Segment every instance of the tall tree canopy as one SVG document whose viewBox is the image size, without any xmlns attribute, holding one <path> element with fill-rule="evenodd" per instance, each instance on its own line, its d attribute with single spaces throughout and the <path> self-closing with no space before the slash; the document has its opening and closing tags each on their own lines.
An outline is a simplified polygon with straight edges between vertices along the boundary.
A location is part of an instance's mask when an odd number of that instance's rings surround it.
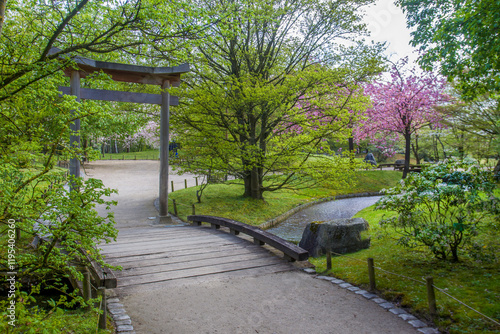
<svg viewBox="0 0 500 334">
<path fill-rule="evenodd" d="M 437 76 L 430 72 L 416 75 L 405 72 L 406 59 L 394 65 L 391 72 L 391 82 L 378 81 L 367 85 L 366 92 L 371 98 L 374 105 L 368 109 L 366 120 L 362 121 L 362 126 L 356 130 L 356 136 L 358 140 L 368 138 L 373 142 L 378 142 L 383 146 L 387 147 L 393 144 L 398 135 L 402 135 L 405 141 L 405 166 L 402 178 L 406 177 L 409 169 L 411 137 L 426 125 L 433 124 L 438 127 L 442 121 L 441 116 L 434 107 L 449 98 L 444 94 L 445 81 Z"/>
<path fill-rule="evenodd" d="M 366 32 L 360 16 L 359 8 L 372 2 L 367 0 L 346 1 L 328 0 L 246 0 L 236 1 L 224 0 L 217 2 L 199 0 L 198 5 L 220 18 L 220 23 L 207 32 L 213 39 L 191 52 L 194 71 L 185 91 L 179 92 L 188 103 L 173 112 L 174 128 L 183 146 L 183 151 L 192 159 L 181 169 L 206 174 L 213 172 L 228 173 L 244 180 L 245 188 L 244 195 L 260 199 L 264 192 L 287 187 L 295 187 L 307 177 L 340 183 L 350 177 L 347 168 L 349 161 L 336 157 L 310 160 L 311 154 L 328 152 L 325 139 L 345 140 L 350 134 L 349 126 L 369 104 L 362 92 L 359 84 L 380 70 L 377 58 L 381 46 L 368 47 L 353 40 Z"/>
<path fill-rule="evenodd" d="M 421 62 L 428 70 L 436 63 L 440 64 L 441 73 L 451 80 L 456 81 L 463 97 L 469 99 L 488 93 L 500 93 L 500 25 L 500 2 L 495 0 L 480 0 L 476 1 L 464 0 L 398 0 L 397 4 L 401 6 L 406 14 L 409 29 L 414 27 L 412 45 L 419 46 L 422 53 Z"/>
<path fill-rule="evenodd" d="M 203 28 L 203 16 L 187 2 L 177 3 L 152 0 L 85 1 L 69 1 L 13 0 L 0 2 L 0 226 L 4 233 L 7 222 L 15 225 L 22 237 L 16 245 L 16 266 L 23 269 L 17 272 L 24 279 L 37 278 L 31 282 L 47 282 L 55 276 L 80 275 L 74 266 L 80 255 L 76 248 L 84 248 L 90 257 L 103 262 L 96 245 L 115 236 L 112 213 L 101 218 L 93 208 L 98 203 L 112 205 L 101 198 L 112 193 L 98 180 L 70 180 L 76 191 L 68 192 L 63 185 L 69 181 L 65 173 L 53 168 L 59 154 L 64 159 L 80 157 L 82 152 L 69 146 L 70 126 L 76 118 L 80 118 L 85 127 L 106 117 L 112 117 L 109 105 L 92 101 L 76 102 L 72 96 L 59 96 L 58 85 L 69 85 L 61 69 L 71 65 L 71 58 L 77 54 L 100 60 L 141 62 L 146 57 L 163 61 L 158 66 L 169 65 L 167 56 L 177 43 L 191 38 Z M 87 77 L 83 84 L 98 88 L 110 80 L 98 76 L 91 78 Z M 50 236 L 50 242 L 42 242 L 36 250 L 29 246 L 35 235 Z M 4 272 L 16 270 L 7 267 L 7 261 L 2 261 L 0 268 Z M 0 254 L 7 254 L 7 241 L 0 245 Z M 53 46 L 60 50 L 51 53 Z"/>
</svg>

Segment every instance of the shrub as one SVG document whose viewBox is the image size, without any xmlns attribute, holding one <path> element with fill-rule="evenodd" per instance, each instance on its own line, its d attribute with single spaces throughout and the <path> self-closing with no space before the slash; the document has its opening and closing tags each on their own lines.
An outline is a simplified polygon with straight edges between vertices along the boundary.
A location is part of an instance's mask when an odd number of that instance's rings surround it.
<svg viewBox="0 0 500 334">
<path fill-rule="evenodd" d="M 397 243 L 407 247 L 427 246 L 438 259 L 459 261 L 458 252 L 476 236 L 480 223 L 485 217 L 498 215 L 498 199 L 493 192 L 496 186 L 493 182 L 490 172 L 482 170 L 472 161 L 460 161 L 451 159 L 442 163 L 426 168 L 420 173 L 411 173 L 407 179 L 401 180 L 400 184 L 393 188 L 383 191 L 385 195 L 377 204 L 377 209 L 385 209 L 395 211 L 397 215 L 380 221 L 381 226 L 392 226 L 400 236 Z"/>
</svg>

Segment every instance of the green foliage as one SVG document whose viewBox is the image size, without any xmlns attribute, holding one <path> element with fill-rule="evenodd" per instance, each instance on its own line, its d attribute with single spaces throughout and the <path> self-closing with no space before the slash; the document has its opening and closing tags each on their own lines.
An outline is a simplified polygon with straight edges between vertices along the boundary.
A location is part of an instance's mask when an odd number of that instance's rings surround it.
<svg viewBox="0 0 500 334">
<path fill-rule="evenodd" d="M 385 209 L 395 211 L 397 215 L 381 220 L 379 224 L 394 227 L 400 235 L 398 243 L 406 247 L 427 246 L 437 258 L 459 261 L 458 250 L 469 244 L 477 234 L 478 225 L 486 216 L 499 215 L 499 199 L 494 194 L 495 185 L 492 181 L 490 172 L 482 170 L 469 161 L 460 162 L 452 159 L 445 162 L 425 168 L 421 173 L 412 173 L 408 179 L 402 180 L 400 184 L 393 188 L 385 190 L 385 196 L 378 202 L 377 209 Z"/>
<path fill-rule="evenodd" d="M 204 15 L 187 1 L 180 3 L 143 0 L 114 3 L 107 1 L 68 1 L 46 2 L 37 0 L 0 2 L 0 221 L 1 237 L 0 254 L 2 271 L 17 271 L 18 289 L 26 291 L 30 285 L 56 289 L 69 298 L 70 303 L 82 301 L 70 293 L 63 277 L 82 278 L 75 266 L 87 263 L 81 252 L 91 259 L 104 264 L 97 247 L 102 242 L 107 242 L 116 236 L 112 212 L 101 218 L 93 208 L 97 205 L 109 207 L 114 203 L 102 199 L 115 191 L 103 187 L 102 181 L 91 179 L 85 181 L 68 177 L 54 168 L 57 160 L 81 159 L 84 155 L 91 158 L 96 157 L 89 140 L 104 136 L 128 137 L 155 114 L 151 108 L 140 108 L 141 114 L 121 111 L 132 111 L 129 104 L 118 108 L 114 105 L 92 101 L 77 102 L 72 96 L 59 96 L 58 86 L 69 86 L 64 71 L 72 67 L 72 59 L 79 54 L 96 60 L 141 63 L 147 60 L 149 66 L 153 56 L 157 66 L 165 65 L 180 43 L 195 37 L 207 21 Z M 82 87 L 121 90 L 136 89 L 132 85 L 112 83 L 104 74 L 87 75 L 82 72 Z M 7 237 L 12 235 L 12 223 L 21 234 L 12 249 L 8 247 Z M 77 148 L 69 143 L 70 135 L 81 135 L 83 148 Z M 75 134 L 69 129 L 77 118 L 82 122 L 82 133 Z M 10 249 L 15 251 L 15 265 L 6 264 Z M 26 311 L 23 315 L 34 321 L 40 318 L 37 312 Z M 158 93 L 161 88 L 149 86 L 145 91 Z M 67 191 L 68 183 L 76 191 Z M 45 330 L 39 326 L 29 331 Z"/>
<path fill-rule="evenodd" d="M 300 0 L 290 4 L 278 1 L 225 1 L 217 2 L 199 1 L 199 5 L 221 21 L 208 30 L 211 37 L 203 46 L 189 52 L 193 65 L 193 76 L 186 76 L 187 87 L 174 91 L 187 102 L 172 112 L 172 122 L 189 162 L 183 165 L 181 170 L 197 174 L 224 173 L 243 179 L 245 183 L 244 195 L 259 199 L 263 199 L 263 193 L 293 186 L 293 181 L 306 175 L 312 178 L 321 173 L 332 182 L 344 172 L 349 174 L 349 157 L 326 159 L 319 165 L 306 162 L 312 155 L 318 153 L 332 153 L 327 146 L 328 139 L 346 141 L 352 132 L 351 125 L 368 106 L 369 101 L 362 91 L 361 84 L 380 70 L 379 54 L 381 47 L 354 42 L 365 30 L 357 9 L 370 1 L 353 1 L 349 2 Z M 350 40 L 350 47 L 346 47 L 345 40 Z M 276 174 L 287 176 L 278 180 Z"/>
<path fill-rule="evenodd" d="M 488 93 L 500 93 L 500 81 L 499 76 L 500 64 L 498 55 L 500 51 L 500 41 L 498 31 L 500 27 L 500 3 L 496 0 L 481 0 L 477 1 L 459 0 L 398 0 L 397 4 L 401 6 L 406 13 L 409 27 L 413 28 L 412 37 L 413 35 L 412 45 L 421 47 L 422 55 L 422 63 L 428 70 L 436 63 L 440 64 L 441 72 L 452 81 L 456 81 L 463 97 L 469 99 Z"/>
<path fill-rule="evenodd" d="M 36 333 L 52 334 L 67 333 L 110 333 L 110 331 L 100 330 L 96 332 L 98 325 L 98 309 L 94 309 L 90 312 L 85 313 L 81 310 L 70 310 L 73 306 L 65 300 L 64 296 L 57 300 L 50 299 L 45 302 L 46 306 L 40 306 L 38 301 L 33 297 L 33 290 L 32 293 L 21 292 L 16 302 L 16 316 L 15 327 L 9 324 L 10 319 L 7 312 L 8 302 L 4 300 L 0 301 L 0 307 L 3 311 L 0 314 L 0 330 L 4 333 L 23 333 L 27 334 Z"/>
<path fill-rule="evenodd" d="M 88 264 L 82 257 L 82 251 L 90 258 L 104 264 L 103 260 L 97 249 L 98 243 L 116 238 L 117 232 L 114 226 L 113 215 L 110 211 L 106 217 L 100 217 L 94 209 L 96 204 L 104 205 L 109 209 L 114 202 L 102 200 L 102 197 L 108 196 L 115 191 L 105 188 L 100 180 L 72 178 L 67 179 L 77 191 L 69 191 L 65 185 L 66 178 L 65 174 L 50 173 L 40 176 L 38 171 L 23 171 L 6 164 L 0 169 L 3 179 L 0 188 L 2 195 L 0 199 L 3 226 L 5 230 L 7 222 L 15 222 L 15 226 L 20 230 L 23 236 L 15 245 L 15 258 L 19 279 L 33 283 L 46 280 L 45 285 L 50 287 L 49 281 L 66 276 L 80 277 L 75 265 Z M 10 271 L 7 265 L 7 240 L 4 234 L 0 248 L 3 270 Z M 35 249 L 29 244 L 33 241 L 39 244 Z M 42 187 L 41 182 L 45 182 L 46 186 Z"/>
</svg>

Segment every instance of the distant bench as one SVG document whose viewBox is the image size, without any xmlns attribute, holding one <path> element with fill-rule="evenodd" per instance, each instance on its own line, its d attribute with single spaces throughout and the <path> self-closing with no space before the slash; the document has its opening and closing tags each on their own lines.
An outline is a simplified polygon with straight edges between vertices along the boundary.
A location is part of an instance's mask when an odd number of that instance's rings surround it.
<svg viewBox="0 0 500 334">
<path fill-rule="evenodd" d="M 270 233 L 260 229 L 261 228 L 226 218 L 202 215 L 189 215 L 186 220 L 193 222 L 193 225 L 200 226 L 202 222 L 209 223 L 213 229 L 219 229 L 221 226 L 229 228 L 231 234 L 237 235 L 241 232 L 254 238 L 254 244 L 261 245 L 267 244 L 284 253 L 285 260 L 292 261 L 298 260 L 299 261 L 307 260 L 309 256 L 308 252 L 296 245 Z"/>
</svg>

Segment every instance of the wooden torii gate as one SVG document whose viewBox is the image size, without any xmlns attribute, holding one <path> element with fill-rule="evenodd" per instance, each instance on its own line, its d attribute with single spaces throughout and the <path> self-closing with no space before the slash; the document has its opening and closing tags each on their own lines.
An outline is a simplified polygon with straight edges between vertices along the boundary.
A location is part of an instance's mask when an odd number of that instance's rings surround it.
<svg viewBox="0 0 500 334">
<path fill-rule="evenodd" d="M 159 214 L 156 220 L 157 223 L 168 223 L 173 221 L 168 213 L 168 182 L 169 160 L 169 109 L 171 105 L 178 105 L 178 98 L 169 94 L 167 88 L 179 86 L 181 74 L 189 72 L 190 68 L 188 63 L 173 67 L 151 67 L 99 61 L 76 56 L 73 60 L 76 66 L 68 67 L 65 71 L 66 76 L 70 77 L 70 87 L 58 87 L 62 93 L 76 96 L 77 102 L 81 99 L 154 104 L 161 105 L 160 132 L 160 161 L 159 184 Z M 112 80 L 133 83 L 160 85 L 162 89 L 162 94 L 152 94 L 80 88 L 80 79 L 94 72 L 103 72 L 111 76 Z M 71 126 L 72 134 L 70 138 L 70 144 L 80 148 L 80 121 L 78 118 Z M 80 177 L 80 162 L 79 158 L 72 158 L 69 169 L 71 176 Z M 53 48 L 50 53 L 56 53 L 60 50 Z"/>
</svg>

